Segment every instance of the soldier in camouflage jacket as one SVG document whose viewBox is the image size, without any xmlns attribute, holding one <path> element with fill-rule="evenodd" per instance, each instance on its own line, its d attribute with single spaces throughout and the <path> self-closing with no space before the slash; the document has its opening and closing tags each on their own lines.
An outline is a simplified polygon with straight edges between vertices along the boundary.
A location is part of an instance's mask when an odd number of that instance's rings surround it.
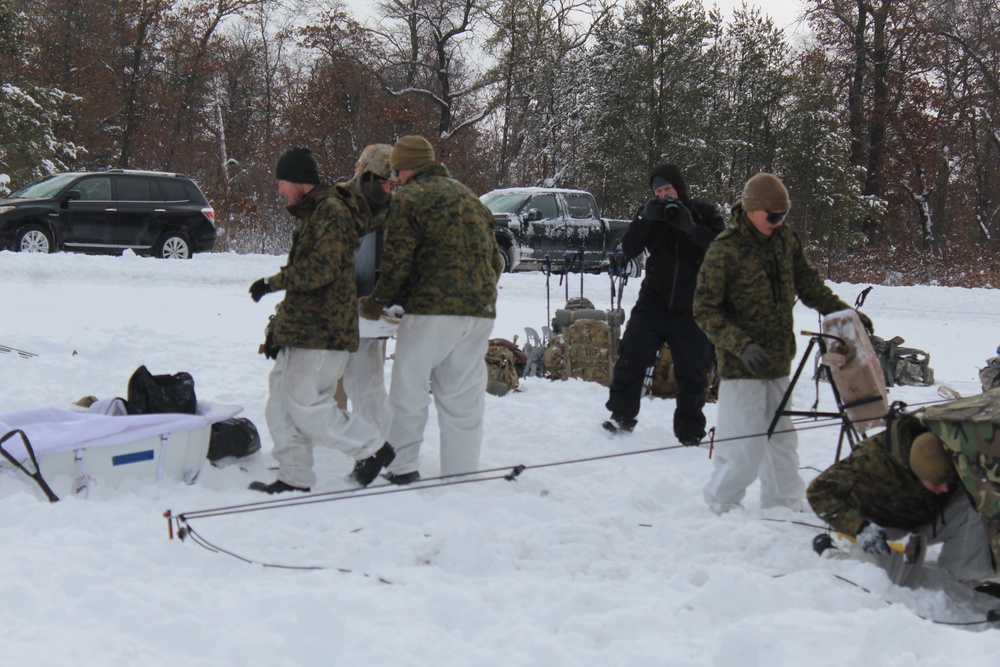
<svg viewBox="0 0 1000 667">
<path fill-rule="evenodd" d="M 792 204 L 783 183 L 773 175 L 761 172 L 747 182 L 740 201 L 732 209 L 731 225 L 709 246 L 699 274 L 694 300 L 694 318 L 717 350 L 720 381 L 716 453 L 713 458 L 714 474 L 703 492 L 706 501 L 716 514 L 740 507 L 747 487 L 760 476 L 762 507 L 782 506 L 797 510 L 803 509 L 804 483 L 798 473 L 797 437 L 790 420 L 783 416 L 770 440 L 764 434 L 789 385 L 789 375 L 795 352 L 793 308 L 796 299 L 824 314 L 850 308 L 829 289 L 807 258 L 795 232 L 782 224 Z"/>
<path fill-rule="evenodd" d="M 393 457 L 393 451 L 373 425 L 337 407 L 334 394 L 339 379 L 343 376 L 350 354 L 358 348 L 358 316 L 353 257 L 360 235 L 366 233 L 372 218 L 372 209 L 386 204 L 389 189 L 376 181 L 358 176 L 350 182 L 334 186 L 320 184 L 315 160 L 308 149 L 296 147 L 284 152 L 275 167 L 279 193 L 289 201 L 288 211 L 298 219 L 286 265 L 275 275 L 255 281 L 249 291 L 256 302 L 269 292 L 285 290 L 285 296 L 268 326 L 263 352 L 276 360 L 269 378 L 269 398 L 264 412 L 274 444 L 273 455 L 279 464 L 277 480 L 270 484 L 255 481 L 249 488 L 271 494 L 289 491 L 309 491 L 316 480 L 312 466 L 314 445 L 332 446 L 355 459 L 355 467 L 348 479 L 354 483 L 365 487 Z"/>
<path fill-rule="evenodd" d="M 889 555 L 888 539 L 897 539 L 908 533 L 920 534 L 927 545 L 944 543 L 936 562 L 958 580 L 974 580 L 993 574 L 993 564 L 985 528 L 966 491 L 958 481 L 957 472 L 940 441 L 914 418 L 904 415 L 891 422 L 888 430 L 859 442 L 847 458 L 836 463 L 818 476 L 808 487 L 807 498 L 816 515 L 837 531 L 854 538 L 867 553 Z"/>
<path fill-rule="evenodd" d="M 502 263 L 493 233 L 493 215 L 466 186 L 451 178 L 445 166 L 437 161 L 432 146 L 422 136 L 403 136 L 394 146 L 389 160 L 401 186 L 392 198 L 386 224 L 385 246 L 380 276 L 372 295 L 361 300 L 362 315 L 374 320 L 394 297 L 402 302 L 405 312 L 399 326 L 390 390 L 390 423 L 388 438 L 398 453 L 386 477 L 397 485 L 419 480 L 418 461 L 430 399 L 427 390 L 429 385 L 438 408 L 442 475 L 467 473 L 477 469 L 482 438 L 487 372 L 484 359 L 495 315 L 497 289 Z"/>
</svg>

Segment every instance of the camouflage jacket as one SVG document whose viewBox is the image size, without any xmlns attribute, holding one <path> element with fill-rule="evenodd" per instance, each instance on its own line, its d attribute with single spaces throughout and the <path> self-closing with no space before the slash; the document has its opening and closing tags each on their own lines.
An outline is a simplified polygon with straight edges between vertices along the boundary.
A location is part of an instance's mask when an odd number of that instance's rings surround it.
<svg viewBox="0 0 1000 667">
<path fill-rule="evenodd" d="M 824 314 L 850 308 L 832 292 L 806 257 L 800 239 L 787 224 L 777 228 L 770 238 L 760 239 L 744 215 L 740 204 L 732 208 L 731 224 L 710 244 L 699 273 L 694 300 L 694 313 L 697 323 L 717 349 L 720 379 L 760 378 L 772 379 L 789 375 L 796 350 L 793 309 L 797 296 L 806 305 Z M 750 341 L 759 344 L 771 358 L 771 367 L 761 376 L 752 375 L 739 356 Z"/>
<path fill-rule="evenodd" d="M 299 222 L 294 231 L 287 262 L 276 275 L 267 278 L 272 291 L 285 290 L 286 294 L 277 311 L 271 326 L 274 346 L 355 351 L 359 344 L 357 299 L 354 270 L 354 253 L 361 235 L 367 232 L 371 217 L 368 205 L 360 194 L 349 183 L 335 186 L 319 185 L 287 209 Z"/>
<path fill-rule="evenodd" d="M 912 531 L 921 525 L 930 523 L 939 515 L 952 492 L 938 495 L 927 490 L 901 459 L 905 455 L 907 462 L 911 438 L 907 437 L 900 448 L 902 455 L 892 452 L 888 442 L 887 432 L 883 432 L 860 442 L 846 459 L 841 460 L 819 475 L 808 487 L 807 498 L 816 515 L 836 530 L 850 536 L 856 536 L 865 522 Z"/>
<path fill-rule="evenodd" d="M 468 188 L 451 177 L 443 164 L 433 163 L 416 169 L 406 183 L 393 194 L 386 220 L 385 242 L 378 282 L 372 296 L 378 303 L 389 304 L 395 297 L 400 300 L 407 314 L 434 315 L 455 315 L 495 318 L 496 286 L 502 267 L 499 251 L 493 232 L 493 215 Z"/>
</svg>

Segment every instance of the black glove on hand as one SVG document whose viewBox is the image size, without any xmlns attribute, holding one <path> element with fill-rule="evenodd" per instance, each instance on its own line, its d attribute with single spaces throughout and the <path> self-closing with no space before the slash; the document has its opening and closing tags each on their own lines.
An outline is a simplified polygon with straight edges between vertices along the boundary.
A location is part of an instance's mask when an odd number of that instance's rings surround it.
<svg viewBox="0 0 1000 667">
<path fill-rule="evenodd" d="M 863 313 L 859 310 L 855 310 L 863 326 L 870 336 L 874 333 L 874 329 L 872 321 L 867 315 Z"/>
<path fill-rule="evenodd" d="M 259 302 L 264 295 L 271 292 L 271 288 L 265 281 L 263 278 L 259 279 L 250 286 L 249 291 L 254 302 Z"/>
<path fill-rule="evenodd" d="M 765 350 L 757 344 L 750 342 L 743 350 L 740 355 L 742 360 L 748 369 L 755 375 L 761 375 L 768 369 L 771 363 L 771 359 Z"/>
<path fill-rule="evenodd" d="M 860 532 L 856 536 L 857 543 L 866 553 L 880 555 L 889 555 L 891 552 L 885 531 L 879 526 L 873 523 L 867 523 Z"/>
<path fill-rule="evenodd" d="M 690 234 L 694 232 L 696 226 L 689 210 L 682 204 L 678 201 L 674 201 L 675 207 L 668 211 L 666 217 L 668 224 L 685 234 Z"/>
<path fill-rule="evenodd" d="M 664 200 L 655 197 L 647 201 L 641 213 L 642 218 L 648 221 L 661 221 L 664 216 Z"/>
<path fill-rule="evenodd" d="M 261 353 L 268 359 L 276 359 L 277 355 L 281 348 L 273 344 L 272 335 L 266 335 L 264 343 L 260 346 L 259 351 Z"/>
</svg>

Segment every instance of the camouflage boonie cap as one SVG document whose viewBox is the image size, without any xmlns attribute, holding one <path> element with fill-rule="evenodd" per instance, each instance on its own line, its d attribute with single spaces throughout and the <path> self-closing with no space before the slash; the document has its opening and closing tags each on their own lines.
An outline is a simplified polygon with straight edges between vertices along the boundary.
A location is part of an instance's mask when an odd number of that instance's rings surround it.
<svg viewBox="0 0 1000 667">
<path fill-rule="evenodd" d="M 391 179 L 391 170 L 389 164 L 389 159 L 392 148 L 389 144 L 371 144 L 366 147 L 361 154 L 356 164 L 355 171 L 355 175 L 367 172 L 372 173 L 381 178 L 386 179 Z"/>
</svg>

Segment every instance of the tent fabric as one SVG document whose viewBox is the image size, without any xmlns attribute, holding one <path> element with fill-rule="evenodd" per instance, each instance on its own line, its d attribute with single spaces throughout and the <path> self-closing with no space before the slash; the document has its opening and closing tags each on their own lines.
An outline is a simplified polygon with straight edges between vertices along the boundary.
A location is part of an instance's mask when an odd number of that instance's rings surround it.
<svg viewBox="0 0 1000 667">
<path fill-rule="evenodd" d="M 994 389 L 982 394 L 955 400 L 942 405 L 931 407 L 917 413 L 921 421 L 942 440 L 946 450 L 952 457 L 962 483 L 968 492 L 983 522 L 995 561 L 1000 564 L 1000 389 Z"/>
</svg>

